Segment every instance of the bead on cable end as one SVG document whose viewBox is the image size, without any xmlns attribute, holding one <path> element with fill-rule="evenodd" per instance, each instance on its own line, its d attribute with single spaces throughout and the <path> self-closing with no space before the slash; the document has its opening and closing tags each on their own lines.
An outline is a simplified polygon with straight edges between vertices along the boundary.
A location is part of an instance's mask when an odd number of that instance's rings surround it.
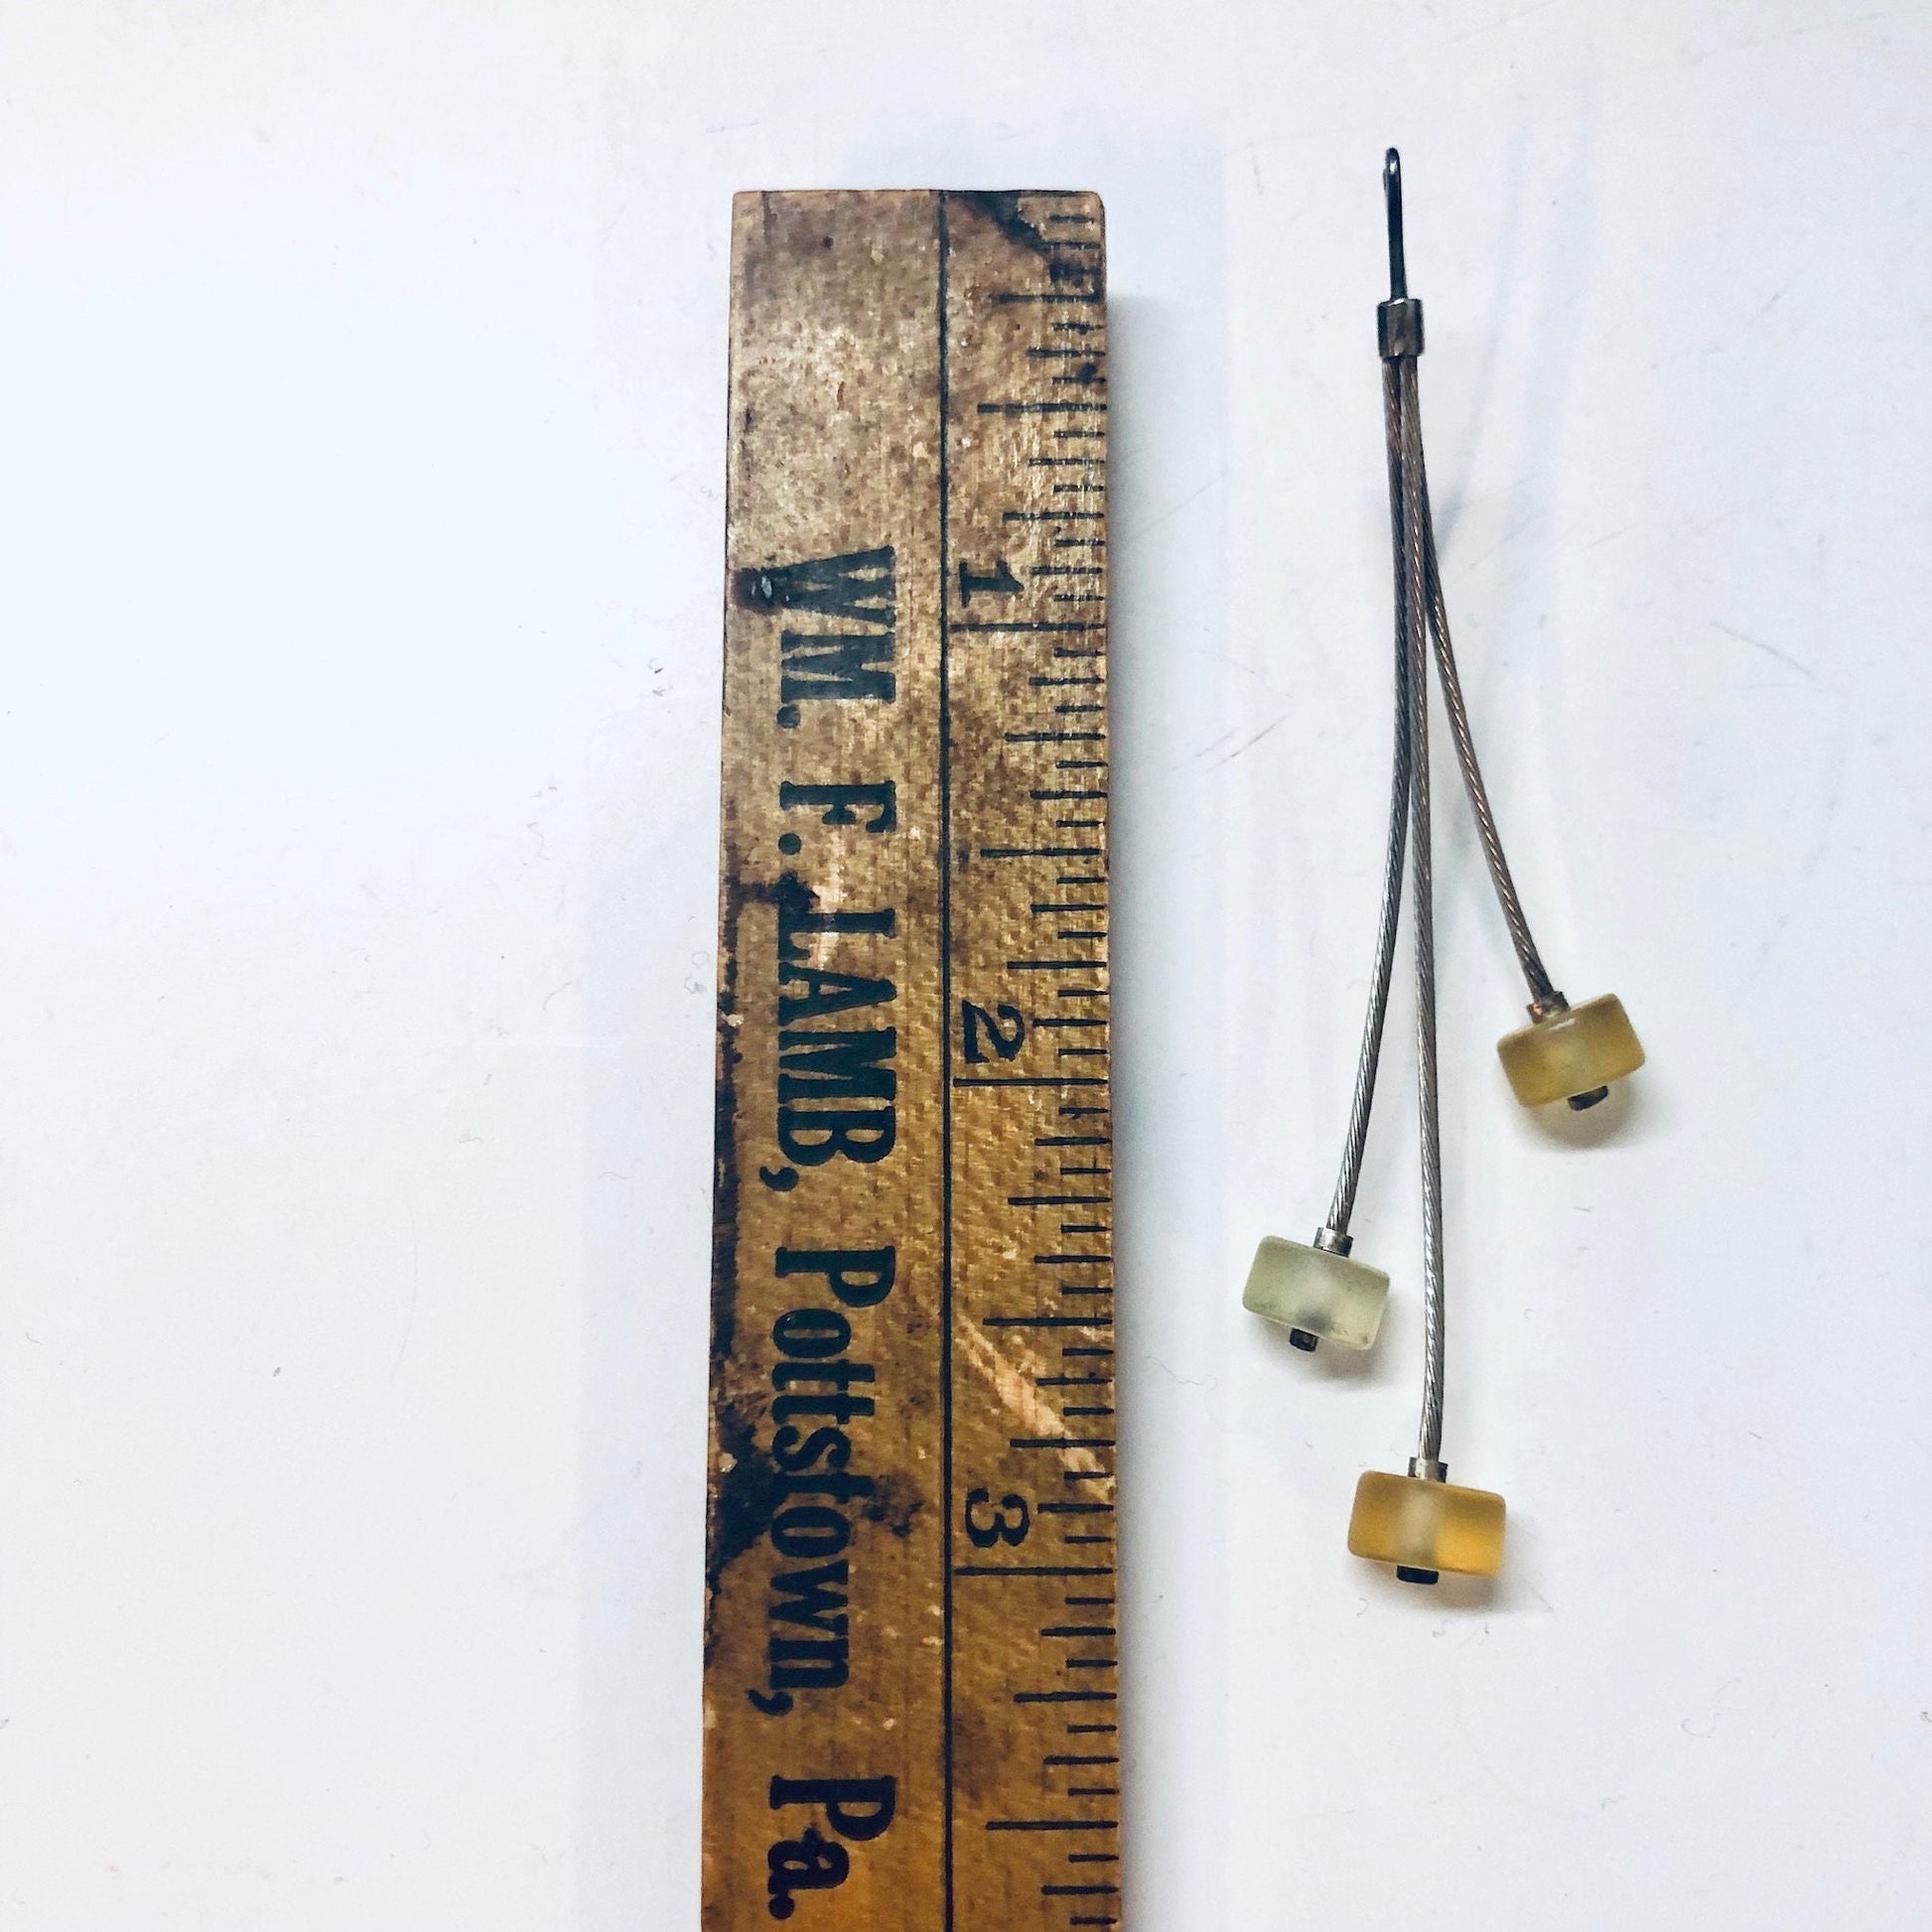
<svg viewBox="0 0 1932 1932">
<path fill-rule="evenodd" d="M 1378 1335 L 1389 1288 L 1389 1276 L 1349 1257 L 1350 1237 L 1324 1226 L 1311 1245 L 1271 1236 L 1261 1239 L 1242 1297 L 1245 1309 L 1289 1329 L 1292 1344 L 1310 1352 L 1323 1339 L 1343 1348 L 1367 1350 Z"/>
<path fill-rule="evenodd" d="M 1517 1101 L 1532 1108 L 1563 1100 L 1581 1112 L 1607 1097 L 1609 1084 L 1632 1073 L 1644 1064 L 1645 1053 L 1617 996 L 1604 995 L 1573 1008 L 1558 994 L 1530 1006 L 1532 1024 L 1498 1041 L 1497 1050 Z"/>
<path fill-rule="evenodd" d="M 1390 275 L 1390 299 L 1377 307 L 1378 347 L 1383 360 L 1419 355 L 1425 350 L 1423 303 L 1408 297 L 1400 155 L 1391 147 L 1385 157 L 1384 182 Z"/>
<path fill-rule="evenodd" d="M 1505 1505 L 1501 1495 L 1448 1483 L 1445 1464 L 1412 1462 L 1408 1476 L 1366 1470 L 1358 1480 L 1346 1542 L 1351 1555 L 1393 1566 L 1399 1581 L 1434 1585 L 1443 1572 L 1486 1577 L 1498 1574 L 1503 1556 Z"/>
</svg>

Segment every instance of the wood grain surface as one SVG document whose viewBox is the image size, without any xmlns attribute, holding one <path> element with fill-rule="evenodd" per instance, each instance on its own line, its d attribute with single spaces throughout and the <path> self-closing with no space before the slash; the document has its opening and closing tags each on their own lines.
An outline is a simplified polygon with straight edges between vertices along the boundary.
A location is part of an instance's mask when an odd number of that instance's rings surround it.
<svg viewBox="0 0 1932 1932">
<path fill-rule="evenodd" d="M 744 194 L 734 205 L 710 1507 L 707 1561 L 704 1926 L 718 1932 L 787 1921 L 832 1932 L 1022 1932 L 1120 1922 L 1106 847 L 1106 346 L 1102 208 L 1084 193 Z"/>
</svg>

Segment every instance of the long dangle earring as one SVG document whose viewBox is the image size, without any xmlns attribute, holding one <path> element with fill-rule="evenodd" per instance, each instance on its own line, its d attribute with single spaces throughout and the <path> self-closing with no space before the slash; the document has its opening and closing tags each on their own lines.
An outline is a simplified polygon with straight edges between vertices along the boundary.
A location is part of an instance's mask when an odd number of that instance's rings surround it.
<svg viewBox="0 0 1932 1932">
<path fill-rule="evenodd" d="M 1422 442 L 1417 361 L 1424 349 L 1423 309 L 1407 290 L 1400 158 L 1391 148 L 1384 171 L 1391 294 L 1378 308 L 1378 343 L 1383 363 L 1395 591 L 1394 756 L 1383 886 L 1370 994 L 1341 1165 L 1328 1216 L 1310 1244 L 1266 1236 L 1258 1249 L 1242 1299 L 1249 1310 L 1288 1327 L 1295 1346 L 1311 1351 L 1323 1340 L 1359 1350 L 1373 1345 L 1387 1301 L 1388 1276 L 1352 1258 L 1350 1229 L 1380 1060 L 1405 874 L 1412 893 L 1424 1235 L 1424 1394 L 1417 1451 L 1405 1476 L 1368 1472 L 1360 1480 L 1348 1537 L 1351 1552 L 1394 1565 L 1404 1581 L 1433 1585 L 1443 1570 L 1494 1575 L 1502 1554 L 1504 1504 L 1498 1495 L 1449 1484 L 1442 1455 L 1445 1309 L 1428 730 L 1431 645 L 1458 764 L 1502 915 L 1530 993 L 1530 1026 L 1504 1036 L 1497 1049 L 1516 1099 L 1531 1108 L 1563 1100 L 1579 1112 L 1606 1099 L 1610 1084 L 1642 1066 L 1644 1052 L 1617 997 L 1607 994 L 1573 1009 L 1552 982 L 1528 927 L 1477 759 L 1447 620 Z"/>
</svg>

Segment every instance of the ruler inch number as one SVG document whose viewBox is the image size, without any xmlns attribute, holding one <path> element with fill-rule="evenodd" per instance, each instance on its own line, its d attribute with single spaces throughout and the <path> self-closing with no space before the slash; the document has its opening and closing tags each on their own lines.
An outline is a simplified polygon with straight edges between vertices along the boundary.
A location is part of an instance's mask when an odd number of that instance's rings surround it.
<svg viewBox="0 0 1932 1932">
<path fill-rule="evenodd" d="M 1053 1932 L 1121 1922 L 1107 830 L 1106 565 L 1107 399 L 1103 209 L 1091 194 L 1023 192 L 743 194 L 734 202 L 705 1714 L 703 1925 L 716 1932 L 786 1923 L 811 1932 Z"/>
</svg>

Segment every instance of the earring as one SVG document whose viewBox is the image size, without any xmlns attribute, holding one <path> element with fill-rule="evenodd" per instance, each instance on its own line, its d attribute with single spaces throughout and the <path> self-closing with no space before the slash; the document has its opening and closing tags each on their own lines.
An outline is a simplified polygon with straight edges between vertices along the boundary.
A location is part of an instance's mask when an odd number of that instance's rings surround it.
<svg viewBox="0 0 1932 1932">
<path fill-rule="evenodd" d="M 1378 343 L 1383 364 L 1395 589 L 1395 722 L 1391 798 L 1374 969 L 1341 1167 L 1327 1219 L 1309 1245 L 1268 1236 L 1260 1243 L 1242 1298 L 1247 1309 L 1288 1326 L 1294 1345 L 1311 1351 L 1323 1338 L 1356 1349 L 1373 1345 L 1386 1302 L 1388 1276 L 1351 1258 L 1350 1227 L 1380 1059 L 1405 873 L 1411 887 L 1424 1234 L 1424 1390 L 1418 1449 L 1405 1475 L 1367 1471 L 1358 1484 L 1347 1538 L 1351 1553 L 1392 1565 L 1403 1582 L 1435 1584 L 1443 1571 L 1493 1576 L 1502 1559 L 1505 1507 L 1501 1496 L 1449 1483 L 1442 1453 L 1446 1314 L 1433 908 L 1433 871 L 1428 723 L 1431 644 L 1459 767 L 1507 929 L 1529 987 L 1531 1025 L 1499 1041 L 1499 1055 L 1517 1100 L 1529 1107 L 1563 1099 L 1580 1111 L 1605 1099 L 1609 1084 L 1641 1066 L 1644 1052 L 1618 999 L 1611 994 L 1573 1008 L 1553 985 L 1529 931 L 1477 761 L 1449 633 L 1433 526 L 1421 433 L 1418 364 L 1424 345 L 1423 305 L 1407 293 L 1400 156 L 1391 148 L 1384 170 L 1391 293 L 1378 310 Z"/>
</svg>

